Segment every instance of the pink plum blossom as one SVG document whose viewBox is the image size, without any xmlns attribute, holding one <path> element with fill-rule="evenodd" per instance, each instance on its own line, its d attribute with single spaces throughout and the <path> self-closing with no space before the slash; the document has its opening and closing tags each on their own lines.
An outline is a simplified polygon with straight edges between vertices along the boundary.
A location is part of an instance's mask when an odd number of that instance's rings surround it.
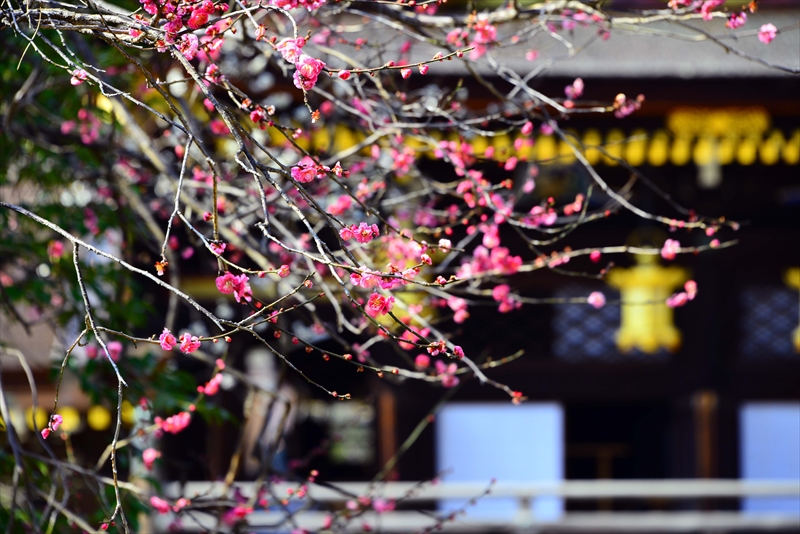
<svg viewBox="0 0 800 534">
<path fill-rule="evenodd" d="M 661 255 L 665 260 L 672 260 L 676 258 L 676 254 L 680 252 L 680 243 L 676 240 L 671 239 L 667 239 L 664 244 L 661 250 Z"/>
<path fill-rule="evenodd" d="M 187 26 L 191 29 L 195 30 L 200 28 L 205 25 L 208 21 L 209 15 L 204 10 L 196 9 L 192 14 L 187 22 Z"/>
<path fill-rule="evenodd" d="M 376 498 L 372 500 L 372 506 L 375 511 L 379 514 L 391 511 L 395 509 L 395 500 L 391 499 Z"/>
<path fill-rule="evenodd" d="M 765 44 L 769 44 L 776 37 L 777 33 L 777 29 L 772 23 L 768 23 L 761 26 L 758 34 L 758 38 L 761 42 Z"/>
<path fill-rule="evenodd" d="M 496 39 L 497 33 L 497 29 L 484 18 L 479 18 L 473 27 L 475 35 L 470 45 L 475 47 L 470 54 L 470 59 L 475 60 L 479 58 L 485 54 L 489 44 L 493 43 Z"/>
<path fill-rule="evenodd" d="M 167 514 L 170 510 L 170 506 L 168 502 L 161 498 L 157 496 L 151 496 L 150 501 L 150 505 L 160 514 Z"/>
<path fill-rule="evenodd" d="M 440 377 L 443 388 L 449 388 L 454 387 L 459 384 L 459 380 L 455 375 L 458 369 L 456 363 L 451 363 L 448 365 L 438 359 L 435 364 L 436 374 Z"/>
<path fill-rule="evenodd" d="M 221 384 L 223 377 L 222 373 L 217 373 L 204 386 L 198 386 L 198 392 L 211 396 L 215 395 L 219 390 L 219 385 Z"/>
<path fill-rule="evenodd" d="M 160 345 L 163 350 L 168 351 L 172 350 L 177 343 L 175 336 L 165 327 L 159 338 Z"/>
<path fill-rule="evenodd" d="M 604 294 L 596 291 L 591 293 L 587 299 L 588 304 L 589 304 L 595 308 L 598 309 L 602 308 L 606 303 L 606 299 Z"/>
<path fill-rule="evenodd" d="M 188 60 L 194 59 L 198 51 L 199 45 L 199 40 L 197 36 L 191 33 L 182 35 L 179 45 L 179 52 Z"/>
<path fill-rule="evenodd" d="M 288 63 L 296 64 L 302 53 L 302 48 L 305 44 L 305 39 L 301 37 L 296 39 L 288 38 L 283 39 L 276 45 L 276 49 Z"/>
<path fill-rule="evenodd" d="M 76 69 L 72 72 L 72 76 L 70 82 L 74 87 L 81 84 L 88 78 L 88 74 L 85 70 L 81 69 Z"/>
<path fill-rule="evenodd" d="M 318 59 L 312 57 L 302 53 L 298 58 L 295 64 L 297 69 L 293 76 L 295 86 L 299 89 L 307 91 L 312 89 L 316 85 L 320 72 L 327 66 L 324 62 Z"/>
<path fill-rule="evenodd" d="M 681 292 L 672 295 L 666 299 L 666 304 L 668 307 L 673 308 L 684 306 L 690 299 L 686 292 Z"/>
<path fill-rule="evenodd" d="M 330 170 L 326 167 L 319 167 L 310 157 L 306 156 L 300 160 L 296 166 L 292 167 L 290 172 L 292 177 L 296 180 L 302 183 L 310 183 L 317 177 L 325 177 L 325 170 Z"/>
<path fill-rule="evenodd" d="M 395 300 L 393 296 L 386 297 L 378 293 L 374 293 L 369 297 L 367 310 L 376 313 L 374 314 L 384 315 L 388 313 L 392 310 Z"/>
<path fill-rule="evenodd" d="M 564 91 L 568 99 L 573 100 L 581 97 L 583 93 L 584 87 L 584 81 L 580 78 L 576 78 L 573 83 L 569 86 L 565 87 Z"/>
<path fill-rule="evenodd" d="M 107 344 L 108 353 L 113 361 L 118 361 L 121 355 L 123 348 L 122 342 L 117 341 L 112 341 Z"/>
<path fill-rule="evenodd" d="M 43 439 L 47 439 L 51 432 L 56 432 L 60 426 L 63 422 L 63 417 L 58 414 L 53 414 L 48 422 L 48 426 L 41 430 L 41 434 Z"/>
<path fill-rule="evenodd" d="M 404 176 L 410 172 L 411 165 L 415 162 L 416 153 L 412 147 L 405 147 L 401 153 L 395 149 L 390 150 L 393 162 L 392 168 L 398 176 Z"/>
<path fill-rule="evenodd" d="M 228 294 L 233 294 L 237 302 L 245 301 L 250 302 L 252 299 L 252 292 L 247 275 L 243 274 L 236 276 L 228 271 L 223 275 L 216 278 L 216 284 L 217 288 L 221 293 Z"/>
<path fill-rule="evenodd" d="M 56 240 L 52 241 L 48 244 L 47 252 L 49 257 L 53 259 L 58 259 L 63 256 L 64 250 L 64 242 Z"/>
<path fill-rule="evenodd" d="M 736 29 L 745 25 L 747 18 L 747 14 L 744 11 L 740 12 L 731 14 L 726 24 L 729 29 Z"/>
<path fill-rule="evenodd" d="M 333 215 L 338 216 L 343 215 L 346 211 L 350 209 L 352 202 L 351 197 L 347 195 L 340 195 L 335 202 L 328 206 L 328 211 Z"/>
<path fill-rule="evenodd" d="M 358 226 L 352 225 L 341 230 L 340 231 L 340 235 L 344 241 L 354 238 L 360 243 L 368 243 L 374 238 L 378 237 L 380 233 L 377 224 L 368 225 L 366 222 L 361 222 Z"/>
<path fill-rule="evenodd" d="M 223 518 L 223 522 L 228 525 L 232 525 L 239 521 L 244 519 L 253 512 L 253 508 L 242 505 L 238 505 L 224 514 Z"/>
<path fill-rule="evenodd" d="M 188 333 L 184 333 L 180 338 L 181 343 L 180 348 L 181 352 L 188 354 L 196 351 L 200 348 L 201 344 L 199 340 L 196 336 L 192 336 Z"/>
<path fill-rule="evenodd" d="M 523 126 L 520 132 L 524 135 L 530 135 L 533 131 L 533 123 L 529 121 L 527 121 Z"/>
<path fill-rule="evenodd" d="M 712 10 L 726 1 L 724 0 L 705 0 L 702 5 L 700 9 L 702 16 L 704 20 L 708 21 L 712 19 Z"/>
<path fill-rule="evenodd" d="M 697 283 L 693 280 L 689 280 L 684 284 L 684 288 L 686 293 L 689 300 L 693 300 L 697 293 Z"/>
<path fill-rule="evenodd" d="M 160 427 L 162 431 L 173 434 L 177 434 L 186 428 L 191 421 L 191 413 L 183 411 L 164 419 L 160 417 L 156 417 L 153 421 Z"/>
<path fill-rule="evenodd" d="M 153 448 L 149 448 L 144 450 L 142 454 L 142 459 L 145 466 L 148 470 L 152 469 L 154 464 L 155 460 L 161 456 L 160 452 Z"/>
</svg>

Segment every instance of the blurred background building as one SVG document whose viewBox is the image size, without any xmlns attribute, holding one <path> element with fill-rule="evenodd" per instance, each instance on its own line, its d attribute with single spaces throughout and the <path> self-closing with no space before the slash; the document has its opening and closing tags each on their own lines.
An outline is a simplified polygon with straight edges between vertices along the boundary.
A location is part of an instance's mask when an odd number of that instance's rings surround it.
<svg viewBox="0 0 800 534">
<path fill-rule="evenodd" d="M 531 84 L 544 94 L 558 94 L 577 77 L 584 79 L 586 99 L 608 102 L 618 93 L 646 95 L 642 109 L 621 121 L 610 115 L 573 117 L 567 127 L 587 144 L 605 147 L 585 153 L 607 182 L 620 187 L 632 178 L 649 181 L 665 194 L 637 186 L 633 201 L 649 212 L 669 211 L 672 201 L 706 215 L 722 215 L 741 223 L 736 246 L 678 258 L 672 265 L 645 265 L 633 257 L 602 258 L 603 266 L 613 260 L 618 274 L 612 282 L 564 276 L 546 269 L 524 279 L 526 297 L 584 297 L 594 290 L 604 293 L 609 303 L 599 310 L 587 305 L 530 305 L 501 316 L 494 305 L 471 308 L 468 322 L 453 326 L 465 351 L 479 358 L 502 358 L 523 349 L 523 357 L 489 371 L 492 378 L 524 393 L 530 400 L 518 407 L 496 389 L 466 380 L 390 472 L 391 481 L 420 481 L 440 477 L 445 481 L 518 482 L 577 480 L 675 479 L 800 480 L 800 135 L 800 77 L 728 54 L 722 62 L 717 43 L 662 43 L 666 37 L 616 34 L 567 60 L 563 49 L 541 49 L 540 62 L 558 59 Z M 427 385 L 353 373 L 351 367 L 332 363 L 309 372 L 357 399 L 347 403 L 333 402 L 289 376 L 296 407 L 275 465 L 283 469 L 318 470 L 326 481 L 368 481 L 382 468 L 446 392 Z M 533 504 L 534 515 L 555 520 L 574 511 L 736 510 L 800 515 L 800 498 L 791 497 L 682 500 L 549 497 Z M 237 426 L 227 421 L 211 426 L 197 418 L 185 433 L 164 440 L 164 480 L 216 480 L 223 476 L 236 446 Z M 533 199 L 552 197 L 565 201 L 584 191 L 591 179 L 557 138 L 541 135 L 523 157 L 540 162 Z M 571 248 L 663 242 L 670 235 L 627 212 L 580 228 L 571 237 Z M 648 305 L 626 311 L 618 302 L 637 298 L 636 276 L 621 277 L 622 269 L 629 274 L 651 269 L 649 290 L 670 293 L 688 277 L 698 282 L 697 299 L 671 313 L 664 305 Z M 800 69 L 800 31 L 786 31 L 767 50 L 754 38 L 734 45 L 768 62 Z M 18 339 L 39 378 L 45 378 L 50 346 L 39 333 L 27 334 L 3 321 L 2 339 Z M 800 10 L 795 2 L 761 2 L 748 23 L 754 28 L 767 21 L 788 30 L 800 24 Z M 111 424 L 78 395 L 71 404 L 86 424 L 86 448 Z M 21 414 L 30 407 L 24 374 L 11 359 L 3 359 L 4 384 L 19 384 L 15 407 Z M 484 500 L 471 509 L 478 516 L 514 514 L 518 503 Z M 467 106 L 482 107 L 492 98 L 485 88 L 466 78 Z M 453 61 L 448 72 L 431 72 L 422 82 L 454 87 L 461 75 Z M 185 289 L 213 304 L 218 295 L 197 289 L 214 283 L 188 278 Z M 236 417 L 244 401 L 231 389 L 218 401 Z M 253 346 L 234 345 L 235 363 L 244 370 Z M 491 140 L 499 156 L 515 151 L 511 137 Z M 715 237 L 696 232 L 682 245 L 705 245 Z M 569 263 L 569 270 L 598 271 L 588 259 Z M 522 253 L 525 245 L 509 232 L 503 242 Z M 643 342 L 620 348 L 619 330 Z M 422 172 L 439 172 L 436 160 L 421 162 Z M 678 332 L 680 342 L 662 342 L 664 332 Z M 607 199 L 595 194 L 591 207 L 601 207 Z M 40 405 L 47 406 L 48 389 L 41 387 Z M 333 135 L 312 137 L 309 143 L 326 142 Z M 475 147 L 483 149 L 490 141 L 474 138 Z M 636 2 L 611 2 L 622 9 Z"/>
</svg>

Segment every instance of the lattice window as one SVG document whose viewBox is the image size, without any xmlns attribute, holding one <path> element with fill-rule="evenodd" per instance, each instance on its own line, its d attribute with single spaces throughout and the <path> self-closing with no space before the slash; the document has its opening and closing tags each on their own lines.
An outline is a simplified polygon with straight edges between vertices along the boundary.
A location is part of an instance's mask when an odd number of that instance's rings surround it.
<svg viewBox="0 0 800 534">
<path fill-rule="evenodd" d="M 621 319 L 620 306 L 616 304 L 608 304 L 598 310 L 587 304 L 555 304 L 552 326 L 554 337 L 552 350 L 555 357 L 566 361 L 575 362 L 601 361 L 605 362 L 640 361 L 665 361 L 670 354 L 665 350 L 660 350 L 654 354 L 646 354 L 638 350 L 634 350 L 627 353 L 621 353 L 615 344 L 615 335 L 620 326 Z M 574 285 L 561 288 L 555 292 L 554 297 L 559 298 L 585 297 L 598 288 Z M 608 301 L 619 300 L 619 293 L 608 288 L 602 290 Z"/>
<path fill-rule="evenodd" d="M 776 358 L 800 358 L 793 345 L 792 340 L 793 330 L 797 328 L 800 315 L 800 307 L 798 293 L 788 288 L 778 287 L 758 286 L 744 289 L 740 295 L 741 313 L 740 333 L 741 331 L 740 346 L 742 356 L 747 359 Z"/>
</svg>

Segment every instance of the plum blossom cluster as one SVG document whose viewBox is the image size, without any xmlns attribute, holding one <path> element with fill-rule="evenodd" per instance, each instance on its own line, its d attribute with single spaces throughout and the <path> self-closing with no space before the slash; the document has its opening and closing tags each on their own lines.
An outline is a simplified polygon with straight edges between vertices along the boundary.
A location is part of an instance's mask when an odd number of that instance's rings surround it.
<svg viewBox="0 0 800 534">
<path fill-rule="evenodd" d="M 667 239 L 662 247 L 660 254 L 664 259 L 669 260 L 674 260 L 676 256 L 680 251 L 680 245 L 679 241 L 671 239 Z"/>
<path fill-rule="evenodd" d="M 254 511 L 253 507 L 247 506 L 244 504 L 238 504 L 238 505 L 230 509 L 223 515 L 222 520 L 226 525 L 231 526 L 235 524 L 239 521 L 243 520 Z"/>
<path fill-rule="evenodd" d="M 213 396 L 219 391 L 219 387 L 223 379 L 223 373 L 217 373 L 203 386 L 198 386 L 196 390 L 200 393 L 203 393 L 209 396 Z"/>
<path fill-rule="evenodd" d="M 61 124 L 61 133 L 65 135 L 72 133 L 73 131 L 77 131 L 83 144 L 90 145 L 99 139 L 101 123 L 100 119 L 91 111 L 85 108 L 78 110 L 77 121 L 71 120 L 66 121 Z"/>
<path fill-rule="evenodd" d="M 342 228 L 339 233 L 341 238 L 345 241 L 353 239 L 362 244 L 368 243 L 380 235 L 379 228 L 376 224 L 369 225 L 367 222 L 361 222 L 358 226 L 352 225 Z"/>
<path fill-rule="evenodd" d="M 520 308 L 522 304 L 511 295 L 510 286 L 506 284 L 496 285 L 492 290 L 492 298 L 499 303 L 498 311 L 501 313 L 507 313 Z"/>
<path fill-rule="evenodd" d="M 270 0 L 271 5 L 288 10 L 303 7 L 310 11 L 318 9 L 326 3 L 326 0 Z"/>
<path fill-rule="evenodd" d="M 558 216 L 557 212 L 552 207 L 534 206 L 522 221 L 534 227 L 545 226 L 551 226 L 556 223 Z"/>
<path fill-rule="evenodd" d="M 310 183 L 316 178 L 321 178 L 325 177 L 327 173 L 331 173 L 340 178 L 349 176 L 349 171 L 344 170 L 338 161 L 333 168 L 315 163 L 310 157 L 304 156 L 297 164 L 291 168 L 290 173 L 292 177 L 299 182 L 304 183 Z"/>
<path fill-rule="evenodd" d="M 157 416 L 154 420 L 155 424 L 159 426 L 161 431 L 173 434 L 177 434 L 186 428 L 191 423 L 191 414 L 185 410 L 165 419 Z"/>
<path fill-rule="evenodd" d="M 385 290 L 389 290 L 406 285 L 412 281 L 420 272 L 419 268 L 414 267 L 403 270 L 401 270 L 390 263 L 388 273 L 378 271 L 374 271 L 362 266 L 359 272 L 352 272 L 349 277 L 350 281 L 353 286 L 371 289 L 378 287 Z"/>
<path fill-rule="evenodd" d="M 667 298 L 666 303 L 668 307 L 673 308 L 684 306 L 688 302 L 694 299 L 697 293 L 697 283 L 693 280 L 689 280 L 684 285 L 684 291 L 676 293 Z"/>
<path fill-rule="evenodd" d="M 709 21 L 713 17 L 712 13 L 715 8 L 725 3 L 725 0 L 669 0 L 668 5 L 673 10 L 687 9 L 697 11 L 701 13 L 704 20 Z"/>
<path fill-rule="evenodd" d="M 228 7 L 226 3 L 215 4 L 210 0 L 203 0 L 196 2 L 189 2 L 170 0 L 140 0 L 144 11 L 153 16 L 155 20 L 164 20 L 163 28 L 166 37 L 156 43 L 160 51 L 166 51 L 167 45 L 175 43 L 179 33 L 186 28 L 194 31 L 207 25 L 210 17 L 216 10 L 225 11 Z M 200 39 L 194 34 L 190 32 L 182 35 L 178 45 L 179 51 L 188 59 L 193 59 L 197 53 L 200 45 Z M 222 44 L 222 40 L 215 37 L 230 26 L 230 21 L 218 21 L 222 24 L 215 24 L 206 29 L 205 44 L 209 45 L 209 50 L 218 50 Z M 139 37 L 142 33 L 142 29 L 133 26 L 129 32 L 132 37 Z M 136 17 L 142 26 L 148 26 L 153 23 L 141 17 Z"/>
<path fill-rule="evenodd" d="M 613 104 L 614 114 L 616 118 L 623 118 L 633 113 L 641 108 L 641 106 L 645 99 L 644 95 L 640 94 L 634 99 L 628 98 L 625 94 L 621 93 L 616 96 Z"/>
<path fill-rule="evenodd" d="M 457 364 L 453 362 L 446 364 L 440 360 L 436 360 L 435 365 L 436 374 L 440 379 L 443 388 L 451 388 L 457 386 L 459 383 L 459 379 L 456 375 L 458 368 Z"/>
<path fill-rule="evenodd" d="M 252 301 L 252 292 L 247 275 L 243 274 L 237 276 L 228 271 L 215 279 L 217 289 L 224 294 L 233 294 L 237 303 Z"/>
<path fill-rule="evenodd" d="M 385 315 L 391 311 L 394 305 L 395 299 L 393 296 L 385 296 L 378 293 L 374 293 L 369 297 L 366 309 L 369 314 L 374 317 L 377 315 Z"/>
<path fill-rule="evenodd" d="M 475 60 L 486 54 L 488 47 L 496 41 L 497 37 L 497 28 L 490 23 L 485 17 L 479 17 L 471 29 L 474 33 L 470 40 L 470 29 L 457 28 L 450 31 L 446 37 L 448 43 L 456 47 L 460 47 L 467 43 L 469 47 L 474 47 L 470 54 L 470 59 Z"/>
<path fill-rule="evenodd" d="M 48 426 L 41 430 L 41 434 L 43 439 L 47 439 L 51 432 L 56 432 L 60 426 L 63 422 L 63 417 L 58 414 L 54 414 L 49 418 Z"/>
<path fill-rule="evenodd" d="M 316 58 L 303 54 L 297 59 L 296 66 L 296 70 L 293 76 L 294 85 L 299 89 L 305 91 L 309 91 L 316 85 L 319 75 L 326 66 L 324 62 Z"/>
<path fill-rule="evenodd" d="M 726 27 L 730 29 L 737 29 L 745 25 L 747 21 L 747 14 L 743 11 L 739 12 L 732 13 L 726 23 Z"/>
<path fill-rule="evenodd" d="M 446 301 L 442 301 L 454 312 L 453 320 L 458 324 L 463 323 L 470 315 L 467 310 L 468 304 L 466 300 L 462 298 L 451 296 Z"/>
<path fill-rule="evenodd" d="M 285 38 L 274 47 L 288 63 L 295 65 L 296 69 L 293 75 L 293 82 L 296 87 L 304 91 L 309 91 L 316 85 L 320 73 L 326 68 L 326 64 L 321 60 L 302 53 L 302 49 L 306 43 L 305 39 L 301 37 L 299 38 Z"/>
<path fill-rule="evenodd" d="M 508 248 L 502 247 L 495 247 L 490 250 L 483 246 L 477 246 L 471 259 L 464 262 L 458 270 L 456 274 L 457 278 L 461 279 L 465 279 L 489 273 L 508 275 L 512 275 L 516 273 L 522 265 L 522 257 L 511 255 Z"/>
<path fill-rule="evenodd" d="M 170 505 L 169 502 L 155 495 L 150 497 L 150 505 L 160 514 L 166 514 L 171 511 L 178 512 L 190 504 L 191 504 L 191 501 L 185 498 L 181 498 L 176 501 L 174 505 Z"/>
<path fill-rule="evenodd" d="M 576 78 L 572 84 L 565 87 L 564 91 L 567 98 L 571 101 L 575 100 L 581 97 L 583 93 L 584 89 L 584 81 L 580 78 Z"/>
</svg>

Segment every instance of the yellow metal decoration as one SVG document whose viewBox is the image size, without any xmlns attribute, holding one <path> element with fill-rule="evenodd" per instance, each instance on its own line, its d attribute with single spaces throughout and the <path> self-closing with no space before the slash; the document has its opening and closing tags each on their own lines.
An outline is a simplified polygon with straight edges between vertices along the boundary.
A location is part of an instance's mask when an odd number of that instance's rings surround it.
<svg viewBox="0 0 800 534">
<path fill-rule="evenodd" d="M 33 427 L 34 422 L 33 411 L 32 407 L 25 410 L 25 420 L 27 425 L 30 430 L 40 430 L 47 426 L 49 418 L 45 410 L 40 407 L 37 407 L 35 413 L 35 420 L 36 428 Z"/>
<path fill-rule="evenodd" d="M 58 429 L 68 433 L 72 433 L 76 431 L 80 428 L 81 420 L 79 412 L 76 408 L 67 406 L 58 408 L 58 414 L 62 416 L 62 424 Z"/>
<path fill-rule="evenodd" d="M 135 421 L 134 415 L 135 409 L 133 405 L 127 400 L 123 400 L 121 407 L 121 415 L 123 423 L 127 425 L 132 425 Z"/>
<path fill-rule="evenodd" d="M 740 114 L 753 129 L 734 125 L 740 115 L 735 112 L 728 114 L 716 111 L 709 123 L 702 122 L 700 114 L 684 110 L 675 117 L 669 115 L 667 122 L 670 131 L 661 129 L 650 132 L 640 129 L 627 132 L 616 128 L 603 133 L 595 129 L 568 132 L 573 143 L 579 145 L 590 164 L 614 166 L 623 161 L 633 166 L 647 164 L 657 167 L 665 165 L 683 166 L 693 164 L 701 166 L 714 164 L 724 166 L 733 164 L 747 166 L 762 164 L 768 166 L 782 164 L 795 166 L 800 164 L 800 129 L 787 132 L 769 128 L 770 120 L 757 112 Z M 477 136 L 466 139 L 476 156 L 483 157 L 488 147 L 493 146 L 494 154 L 490 159 L 503 161 L 513 156 L 525 161 L 551 162 L 566 165 L 576 160 L 571 146 L 554 135 L 521 136 L 505 133 L 489 138 Z M 365 138 L 362 134 L 339 124 L 335 128 L 316 130 L 300 137 L 296 141 L 302 148 L 314 151 L 332 151 L 336 153 L 353 148 Z M 412 136 L 406 136 L 405 145 L 414 148 L 420 157 L 435 158 L 434 147 L 421 143 Z M 372 143 L 385 148 L 395 147 L 393 133 Z M 272 132 L 270 142 L 280 147 L 285 141 L 279 133 Z M 461 135 L 454 134 L 445 138 L 449 141 L 460 141 Z M 515 142 L 521 139 L 534 142 L 532 146 L 527 142 L 515 147 Z M 370 147 L 360 149 L 361 154 L 368 155 Z M 433 138 L 445 137 L 433 134 Z"/>
<path fill-rule="evenodd" d="M 795 267 L 787 270 L 785 274 L 785 283 L 789 286 L 800 291 L 800 267 Z M 796 351 L 800 354 L 800 323 L 793 333 L 793 343 Z"/>
<path fill-rule="evenodd" d="M 771 125 L 771 118 L 768 111 L 760 106 L 710 108 L 682 106 L 675 108 L 669 112 L 666 118 L 667 127 L 676 135 L 699 136 L 706 134 L 720 136 L 732 133 L 743 136 L 755 133 L 764 133 Z"/>
<path fill-rule="evenodd" d="M 607 284 L 620 290 L 622 303 L 621 310 L 621 326 L 616 335 L 616 343 L 619 349 L 624 352 L 637 348 L 646 353 L 654 353 L 662 347 L 674 352 L 681 346 L 681 332 L 673 325 L 673 310 L 666 305 L 666 300 L 676 288 L 680 287 L 689 277 L 688 271 L 676 266 L 664 267 L 660 265 L 656 255 L 635 255 L 638 265 L 628 269 L 622 268 L 611 269 L 607 277 Z"/>
<path fill-rule="evenodd" d="M 87 421 L 90 428 L 97 431 L 102 431 L 109 427 L 111 420 L 111 414 L 107 408 L 100 406 L 92 406 L 87 413 Z"/>
</svg>

